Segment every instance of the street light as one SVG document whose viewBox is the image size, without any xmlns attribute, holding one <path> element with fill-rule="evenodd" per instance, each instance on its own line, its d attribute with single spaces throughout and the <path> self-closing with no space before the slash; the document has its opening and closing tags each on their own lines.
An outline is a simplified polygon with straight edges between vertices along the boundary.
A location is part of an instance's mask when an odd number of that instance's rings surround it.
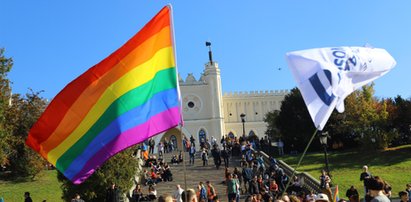
<svg viewBox="0 0 411 202">
<path fill-rule="evenodd" d="M 326 132 L 320 132 L 319 138 L 320 142 L 324 149 L 324 153 L 326 169 L 327 174 L 330 176 L 328 163 L 327 146 L 327 140 L 329 136 L 328 135 L 328 131 Z"/>
<path fill-rule="evenodd" d="M 245 140 L 245 118 L 246 114 L 242 113 L 240 116 L 241 118 L 243 129 L 243 137 Z"/>
</svg>

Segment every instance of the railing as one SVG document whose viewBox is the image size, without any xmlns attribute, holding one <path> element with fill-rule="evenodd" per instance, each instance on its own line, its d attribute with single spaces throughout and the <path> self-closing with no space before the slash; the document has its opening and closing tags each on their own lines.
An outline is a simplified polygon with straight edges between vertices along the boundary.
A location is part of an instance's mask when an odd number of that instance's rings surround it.
<svg viewBox="0 0 411 202">
<path fill-rule="evenodd" d="M 296 171 L 294 176 L 297 176 L 301 183 L 301 184 L 305 190 L 309 191 L 313 191 L 317 193 L 321 192 L 320 186 L 320 182 L 309 174 L 305 172 L 300 172 Z M 283 161 L 278 159 L 277 163 L 279 167 L 283 169 L 286 175 L 290 178 L 294 170 L 294 169 Z M 261 151 L 254 151 L 263 156 L 266 166 L 270 164 L 270 157 L 265 153 Z"/>
</svg>

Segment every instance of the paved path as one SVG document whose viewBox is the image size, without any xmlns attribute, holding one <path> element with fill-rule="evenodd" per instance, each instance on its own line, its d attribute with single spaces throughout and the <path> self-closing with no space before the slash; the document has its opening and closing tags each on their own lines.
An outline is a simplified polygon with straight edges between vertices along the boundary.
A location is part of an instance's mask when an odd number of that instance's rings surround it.
<svg viewBox="0 0 411 202">
<path fill-rule="evenodd" d="M 224 165 L 217 170 L 214 165 L 213 158 L 209 158 L 208 166 L 203 166 L 202 161 L 198 154 L 195 159 L 194 165 L 189 165 L 187 160 L 186 169 L 186 176 L 187 188 L 193 189 L 197 192 L 197 186 L 201 180 L 205 184 L 206 181 L 210 181 L 217 191 L 217 195 L 223 200 L 220 201 L 226 201 L 226 186 L 222 183 L 224 180 L 225 170 Z M 183 189 L 185 189 L 184 176 L 184 168 L 183 163 L 179 163 L 181 164 L 175 165 L 170 164 L 170 167 L 173 174 L 173 181 L 169 182 L 161 182 L 156 185 L 157 192 L 158 196 L 162 195 L 166 193 L 173 194 L 176 189 L 175 185 L 180 184 Z M 239 159 L 233 157 L 230 162 L 231 164 L 229 170 L 231 171 L 234 169 L 231 166 L 239 166 Z M 166 162 L 170 162 L 172 154 L 166 154 L 165 156 Z M 185 159 L 188 159 L 188 153 L 186 153 Z M 144 187 L 145 191 L 146 191 L 147 187 Z"/>
</svg>

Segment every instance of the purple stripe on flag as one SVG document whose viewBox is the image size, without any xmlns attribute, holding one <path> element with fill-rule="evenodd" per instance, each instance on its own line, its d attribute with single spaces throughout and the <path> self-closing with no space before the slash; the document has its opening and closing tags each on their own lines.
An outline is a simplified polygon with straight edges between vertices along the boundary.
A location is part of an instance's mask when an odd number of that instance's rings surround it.
<svg viewBox="0 0 411 202">
<path fill-rule="evenodd" d="M 108 159 L 117 153 L 135 144 L 137 144 L 155 135 L 163 132 L 173 127 L 177 126 L 180 121 L 180 116 L 179 107 L 175 107 L 168 110 L 158 114 L 154 116 L 147 122 L 143 124 L 130 129 L 131 130 L 126 131 L 120 135 L 114 140 L 100 149 L 85 165 L 71 180 L 75 184 L 79 184 L 86 180 L 89 176 L 95 172 L 95 168 L 99 167 Z"/>
<path fill-rule="evenodd" d="M 64 171 L 65 176 L 70 179 L 74 177 L 85 164 L 91 158 L 100 150 L 101 145 L 106 145 L 118 136 L 134 127 L 142 124 L 148 121 L 151 117 L 168 109 L 179 105 L 177 91 L 177 89 L 173 88 L 156 94 L 146 103 L 127 112 L 118 117 L 111 123 L 92 140 L 82 152 L 81 155 L 77 156 Z M 140 116 L 141 114 L 145 114 L 145 116 Z"/>
</svg>

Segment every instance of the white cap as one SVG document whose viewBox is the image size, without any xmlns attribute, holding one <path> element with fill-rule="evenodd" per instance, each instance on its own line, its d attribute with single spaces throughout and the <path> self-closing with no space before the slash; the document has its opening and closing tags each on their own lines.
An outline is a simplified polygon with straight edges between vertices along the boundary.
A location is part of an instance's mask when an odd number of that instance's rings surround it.
<svg viewBox="0 0 411 202">
<path fill-rule="evenodd" d="M 328 196 L 326 194 L 320 193 L 319 193 L 316 198 L 315 201 L 327 201 L 328 202 L 329 200 Z"/>
</svg>

